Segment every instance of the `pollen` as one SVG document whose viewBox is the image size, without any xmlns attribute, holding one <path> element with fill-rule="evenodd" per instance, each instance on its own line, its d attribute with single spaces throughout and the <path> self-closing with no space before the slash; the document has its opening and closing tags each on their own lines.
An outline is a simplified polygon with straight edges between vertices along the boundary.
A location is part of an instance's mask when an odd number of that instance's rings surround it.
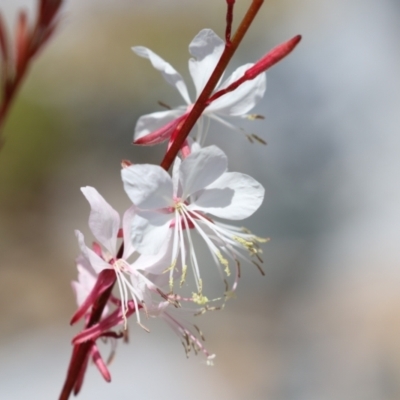
<svg viewBox="0 0 400 400">
<path fill-rule="evenodd" d="M 188 269 L 187 265 L 184 265 L 182 269 L 182 273 L 180 281 L 180 287 L 182 287 L 185 281 L 187 272 L 187 267 Z"/>
<path fill-rule="evenodd" d="M 170 266 L 166 268 L 166 269 L 162 272 L 165 273 L 172 271 L 175 267 L 177 261 L 178 260 L 174 259 Z"/>
<path fill-rule="evenodd" d="M 219 261 L 225 268 L 224 270 L 227 276 L 231 276 L 230 275 L 229 263 L 227 259 L 223 257 L 223 256 L 220 251 L 216 252 L 216 255 Z"/>
<path fill-rule="evenodd" d="M 192 295 L 192 299 L 194 303 L 201 305 L 204 305 L 209 302 L 208 298 L 200 293 L 193 293 Z"/>
</svg>

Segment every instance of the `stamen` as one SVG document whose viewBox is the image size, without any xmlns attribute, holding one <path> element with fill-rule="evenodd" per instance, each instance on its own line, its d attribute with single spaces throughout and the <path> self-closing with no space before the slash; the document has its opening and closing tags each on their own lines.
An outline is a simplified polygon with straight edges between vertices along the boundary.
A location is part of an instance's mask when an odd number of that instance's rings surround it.
<svg viewBox="0 0 400 400">
<path fill-rule="evenodd" d="M 220 262 L 225 268 L 224 270 L 227 276 L 230 276 L 230 274 L 229 264 L 228 260 L 224 258 L 220 251 L 217 251 L 216 254 L 217 257 Z"/>
<path fill-rule="evenodd" d="M 203 305 L 209 302 L 208 298 L 200 293 L 193 293 L 192 296 L 193 302 L 200 305 Z"/>
<path fill-rule="evenodd" d="M 264 145 L 268 145 L 266 144 L 268 143 L 261 138 L 255 134 L 251 134 L 252 138 L 253 138 L 260 143 Z"/>
<path fill-rule="evenodd" d="M 252 261 L 254 265 L 256 265 L 262 275 L 265 276 L 265 273 L 260 265 L 254 261 Z"/>
<path fill-rule="evenodd" d="M 198 327 L 198 326 L 194 324 L 193 327 L 194 325 L 194 327 L 198 332 L 202 340 L 205 341 L 205 340 L 204 336 L 202 332 Z"/>
<path fill-rule="evenodd" d="M 266 118 L 262 115 L 256 114 L 249 114 L 245 117 L 250 120 L 254 120 L 259 119 L 263 120 Z"/>
<path fill-rule="evenodd" d="M 169 110 L 173 109 L 172 108 L 172 107 L 165 103 L 161 101 L 158 101 L 158 104 L 163 107 Z"/>
<path fill-rule="evenodd" d="M 182 287 L 185 281 L 187 272 L 187 265 L 183 265 L 182 269 L 182 273 L 180 283 L 180 287 Z"/>
</svg>

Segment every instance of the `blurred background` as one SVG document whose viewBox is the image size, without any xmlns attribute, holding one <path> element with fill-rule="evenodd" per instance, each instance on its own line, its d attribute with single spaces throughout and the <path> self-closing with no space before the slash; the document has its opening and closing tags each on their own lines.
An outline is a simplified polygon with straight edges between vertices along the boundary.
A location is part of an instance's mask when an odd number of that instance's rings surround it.
<svg viewBox="0 0 400 400">
<path fill-rule="evenodd" d="M 211 131 L 207 143 L 216 143 L 228 153 L 231 170 L 245 172 L 262 182 L 267 191 L 263 207 L 245 225 L 258 234 L 272 239 L 264 248 L 265 278 L 254 268 L 245 268 L 237 296 L 222 312 L 209 313 L 197 321 L 206 335 L 207 347 L 218 355 L 213 369 L 205 366 L 200 357 L 186 358 L 178 338 L 159 321 L 150 321 L 150 335 L 132 323 L 130 345 L 120 345 L 111 368 L 113 384 L 106 384 L 92 366 L 79 399 L 150 399 L 392 400 L 400 398 L 400 71 L 399 28 L 400 4 L 397 0 L 302 0 L 266 1 L 230 66 L 230 71 L 247 62 L 255 61 L 277 44 L 299 33 L 304 37 L 296 51 L 269 72 L 266 98 L 253 110 L 266 118 L 242 126 L 266 140 L 269 145 L 251 144 L 242 136 L 219 128 Z M 211 28 L 223 37 L 225 25 L 225 0 L 211 0 L 67 0 L 58 32 L 33 65 L 5 127 L 6 144 L 0 155 L 0 397 L 6 399 L 56 399 L 61 389 L 71 353 L 70 339 L 78 330 L 68 325 L 76 304 L 69 283 L 77 276 L 74 261 L 78 251 L 73 229 L 88 233 L 89 206 L 78 188 L 88 185 L 95 187 L 121 213 L 129 204 L 120 181 L 120 159 L 159 163 L 165 147 L 137 148 L 130 144 L 138 116 L 161 109 L 158 100 L 173 106 L 181 104 L 179 96 L 147 62 L 131 53 L 131 45 L 146 45 L 176 67 L 191 86 L 187 66 L 189 41 L 203 28 Z M 26 7 L 32 20 L 36 9 L 34 0 L 1 0 L 0 6 L 10 30 L 14 28 L 17 9 Z M 237 0 L 235 23 L 240 20 L 251 1 Z"/>
</svg>

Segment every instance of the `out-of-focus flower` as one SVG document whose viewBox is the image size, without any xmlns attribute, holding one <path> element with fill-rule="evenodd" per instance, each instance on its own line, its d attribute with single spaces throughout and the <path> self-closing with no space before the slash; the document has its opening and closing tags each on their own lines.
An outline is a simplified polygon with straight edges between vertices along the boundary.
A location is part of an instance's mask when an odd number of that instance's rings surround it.
<svg viewBox="0 0 400 400">
<path fill-rule="evenodd" d="M 258 209 L 264 199 L 264 189 L 261 184 L 248 175 L 236 172 L 227 172 L 227 156 L 217 146 L 209 146 L 193 152 L 182 161 L 177 157 L 173 170 L 172 177 L 161 167 L 149 164 L 138 164 L 122 169 L 122 178 L 126 192 L 136 208 L 136 214 L 132 221 L 131 234 L 131 242 L 138 252 L 145 254 L 157 254 L 169 236 L 171 240 L 170 276 L 174 273 L 178 257 L 180 258 L 182 269 L 181 283 L 184 282 L 187 269 L 186 262 L 187 252 L 193 270 L 198 293 L 194 298 L 195 302 L 203 304 L 208 301 L 202 294 L 202 281 L 191 233 L 192 229 L 199 233 L 207 245 L 217 265 L 229 276 L 230 272 L 228 258 L 236 262 L 238 276 L 239 258 L 246 258 L 240 250 L 247 250 L 251 256 L 257 256 L 261 251 L 257 244 L 265 240 L 240 229 L 219 223 L 211 219 L 208 215 L 233 220 L 239 220 L 249 217 Z"/>
<path fill-rule="evenodd" d="M 145 292 L 150 286 L 153 290 L 157 290 L 156 286 L 127 261 L 134 251 L 130 238 L 130 228 L 132 219 L 134 215 L 134 206 L 125 212 L 123 219 L 123 228 L 121 233 L 119 215 L 93 187 L 85 187 L 81 189 L 91 207 L 89 226 L 98 243 L 94 243 L 93 250 L 85 245 L 83 233 L 76 231 L 79 244 L 82 253 L 80 257 L 90 268 L 97 275 L 106 270 L 114 270 L 119 290 L 122 313 L 125 317 L 129 310 L 128 303 L 130 297 L 134 302 L 136 310 L 147 305 L 144 302 Z M 97 290 L 92 290 L 76 314 L 76 319 L 83 315 L 98 297 L 103 289 L 115 278 L 110 275 L 102 284 L 98 279 L 96 283 Z M 90 279 L 89 275 L 81 269 L 83 281 L 74 285 L 78 296 L 82 296 L 81 292 L 85 292 L 87 280 Z M 123 239 L 123 251 L 117 250 L 117 241 L 120 235 Z M 137 321 L 140 325 L 140 313 L 136 312 Z M 145 264 L 141 263 L 141 268 L 145 270 Z"/>
<path fill-rule="evenodd" d="M 189 113 L 193 105 L 186 85 L 182 77 L 172 66 L 146 47 L 138 46 L 132 48 L 137 55 L 149 59 L 153 66 L 160 71 L 167 82 L 177 88 L 186 105 L 169 110 L 153 113 L 140 117 L 136 125 L 134 137 L 134 144 L 153 145 L 169 139 L 174 131 Z M 204 117 L 213 119 L 232 129 L 240 131 L 240 129 L 226 120 L 225 117 L 242 118 L 253 118 L 247 114 L 258 102 L 264 95 L 266 88 L 266 73 L 261 73 L 254 79 L 243 83 L 233 91 L 216 99 L 207 107 L 198 122 L 198 131 L 197 140 L 203 144 L 209 126 L 202 126 L 209 123 L 208 119 L 204 121 Z M 189 46 L 189 51 L 193 57 L 189 61 L 189 70 L 194 83 L 197 100 L 219 60 L 226 44 L 211 29 L 204 29 L 198 33 Z M 246 71 L 254 65 L 250 63 L 237 68 L 224 82 L 217 86 L 215 92 L 226 88 L 243 76 Z"/>
</svg>

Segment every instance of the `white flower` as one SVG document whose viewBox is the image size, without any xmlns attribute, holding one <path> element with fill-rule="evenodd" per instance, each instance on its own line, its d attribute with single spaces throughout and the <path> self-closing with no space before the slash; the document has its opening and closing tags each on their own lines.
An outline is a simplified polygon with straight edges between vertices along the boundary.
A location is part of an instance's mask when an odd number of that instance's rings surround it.
<svg viewBox="0 0 400 400">
<path fill-rule="evenodd" d="M 78 303 L 83 301 L 84 297 L 88 292 L 90 286 L 93 282 L 92 277 L 94 271 L 95 275 L 106 269 L 114 270 L 120 295 L 122 312 L 126 324 L 125 316 L 128 310 L 128 303 L 130 296 L 135 303 L 137 321 L 141 325 L 140 321 L 139 304 L 146 308 L 145 299 L 147 290 L 157 290 L 156 286 L 127 261 L 134 251 L 129 237 L 131 222 L 134 212 L 133 206 L 125 212 L 123 220 L 123 251 L 117 249 L 117 242 L 120 232 L 120 216 L 93 187 L 85 187 L 81 189 L 91 207 L 89 226 L 95 238 L 103 247 L 95 243 L 93 250 L 85 245 L 83 234 L 79 230 L 75 231 L 81 251 L 80 262 L 81 268 L 78 268 L 80 275 L 78 283 L 74 284 L 78 299 Z M 145 271 L 146 266 L 142 260 L 139 266 Z"/>
<path fill-rule="evenodd" d="M 152 145 L 168 139 L 179 124 L 187 115 L 193 104 L 190 98 L 188 90 L 182 77 L 172 66 L 146 47 L 139 46 L 131 48 L 137 55 L 149 59 L 155 69 L 160 71 L 167 82 L 177 88 L 186 105 L 170 110 L 158 112 L 142 116 L 137 123 L 134 136 L 134 143 Z M 266 89 L 266 74 L 262 73 L 254 79 L 243 83 L 234 91 L 224 95 L 212 102 L 203 112 L 203 116 L 213 119 L 235 130 L 241 130 L 224 119 L 228 117 L 246 118 L 251 117 L 247 113 L 256 105 L 263 96 Z M 225 43 L 211 29 L 204 29 L 198 33 L 189 46 L 189 51 L 193 57 L 189 61 L 189 70 L 194 83 L 197 99 L 215 68 L 225 47 Z M 222 90 L 243 76 L 246 71 L 255 64 L 248 63 L 238 68 L 221 84 L 214 91 Z M 207 127 L 202 127 L 203 119 L 199 118 L 199 134 L 197 139 L 200 143 L 204 143 Z"/>
<path fill-rule="evenodd" d="M 186 270 L 186 247 L 189 246 L 188 256 L 193 270 L 198 291 L 197 303 L 203 303 L 207 300 L 201 295 L 202 285 L 199 267 L 194 249 L 191 233 L 192 229 L 198 232 L 208 246 L 215 261 L 229 276 L 229 262 L 225 256 L 239 263 L 239 258 L 245 258 L 239 250 L 248 250 L 250 254 L 257 256 L 260 252 L 257 243 L 263 240 L 245 231 L 216 222 L 207 215 L 234 220 L 240 220 L 248 217 L 256 211 L 263 201 L 264 189 L 260 183 L 247 175 L 235 172 L 227 172 L 227 157 L 217 146 L 209 146 L 193 152 L 182 161 L 178 157 L 174 165 L 172 177 L 161 167 L 149 164 L 132 165 L 122 170 L 122 178 L 125 190 L 136 208 L 136 212 L 131 229 L 131 242 L 138 252 L 145 254 L 157 254 L 162 246 L 168 242 L 168 237 L 172 238 L 170 273 L 172 277 L 179 254 L 182 268 L 182 281 L 184 281 Z"/>
</svg>

